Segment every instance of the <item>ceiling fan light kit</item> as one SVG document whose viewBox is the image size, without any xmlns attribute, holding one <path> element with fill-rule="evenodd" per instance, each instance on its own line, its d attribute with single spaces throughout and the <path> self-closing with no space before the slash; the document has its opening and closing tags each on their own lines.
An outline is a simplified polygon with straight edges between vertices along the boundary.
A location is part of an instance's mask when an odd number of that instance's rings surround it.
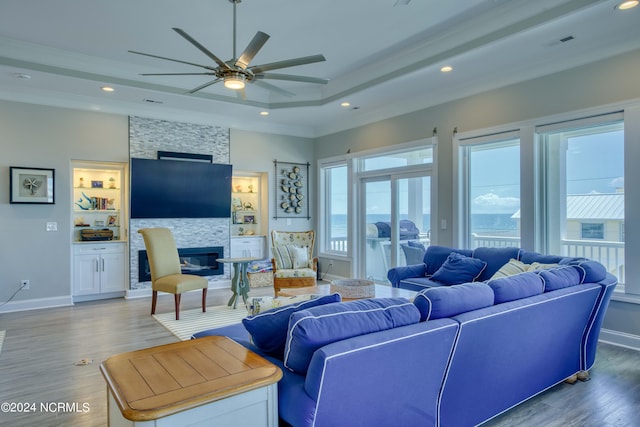
<svg viewBox="0 0 640 427">
<path fill-rule="evenodd" d="M 236 54 L 236 6 L 242 0 L 229 0 L 233 5 L 233 60 L 223 61 L 183 30 L 179 28 L 172 28 L 176 32 L 217 64 L 217 66 L 205 65 L 129 50 L 131 53 L 203 68 L 205 72 L 193 73 L 145 73 L 144 76 L 170 76 L 201 75 L 215 78 L 187 92 L 188 94 L 192 94 L 223 80 L 224 87 L 230 89 L 238 91 L 244 89 L 246 83 L 254 83 L 258 86 L 276 93 L 291 97 L 293 93 L 261 81 L 268 79 L 320 84 L 327 84 L 329 80 L 320 78 L 285 74 L 268 73 L 267 71 L 326 61 L 325 57 L 321 54 L 302 57 L 253 66 L 248 66 L 269 38 L 268 34 L 258 31 L 239 57 Z"/>
<path fill-rule="evenodd" d="M 245 88 L 245 84 L 246 76 L 240 73 L 230 72 L 224 79 L 224 86 L 229 89 L 235 90 L 239 90 Z"/>
</svg>

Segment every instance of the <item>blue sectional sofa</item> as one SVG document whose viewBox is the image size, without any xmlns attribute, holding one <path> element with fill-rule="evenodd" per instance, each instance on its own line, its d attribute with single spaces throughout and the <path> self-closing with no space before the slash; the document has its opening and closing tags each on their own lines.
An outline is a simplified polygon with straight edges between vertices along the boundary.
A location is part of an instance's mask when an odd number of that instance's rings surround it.
<svg viewBox="0 0 640 427">
<path fill-rule="evenodd" d="M 194 338 L 211 334 L 228 336 L 279 365 L 284 375 L 278 385 L 279 417 L 292 426 L 361 426 L 384 425 L 461 426 L 480 424 L 566 379 L 592 367 L 602 320 L 617 280 L 598 263 L 582 259 L 563 259 L 517 250 L 521 264 L 557 264 L 481 282 L 477 281 L 445 286 L 425 286 L 411 302 L 397 298 L 338 302 L 339 296 L 332 295 L 250 316 L 240 324 L 194 334 Z M 491 277 L 512 261 L 511 256 L 497 269 L 497 256 L 483 267 L 494 270 Z M 438 255 L 444 260 L 450 257 L 442 248 Z"/>
</svg>

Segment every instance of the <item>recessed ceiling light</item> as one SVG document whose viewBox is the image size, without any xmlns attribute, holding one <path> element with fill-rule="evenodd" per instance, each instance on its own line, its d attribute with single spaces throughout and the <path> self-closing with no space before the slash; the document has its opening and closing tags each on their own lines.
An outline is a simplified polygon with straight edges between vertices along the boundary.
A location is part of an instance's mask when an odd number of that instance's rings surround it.
<svg viewBox="0 0 640 427">
<path fill-rule="evenodd" d="M 342 102 L 340 105 L 343 107 L 349 107 L 351 104 L 350 103 L 345 101 L 346 102 Z"/>
<path fill-rule="evenodd" d="M 100 88 L 102 89 L 101 90 L 105 92 L 114 92 L 114 88 L 109 86 L 104 86 Z"/>
<path fill-rule="evenodd" d="M 620 3 L 616 6 L 616 9 L 621 10 L 627 10 L 637 6 L 640 2 L 637 0 L 631 0 L 627 1 L 624 1 Z"/>
<path fill-rule="evenodd" d="M 27 80 L 31 78 L 31 75 L 24 73 L 16 73 L 15 72 L 14 77 L 21 79 L 27 79 Z"/>
<path fill-rule="evenodd" d="M 269 112 L 267 111 L 260 111 L 259 115 L 260 114 L 262 116 L 268 116 L 269 114 Z"/>
<path fill-rule="evenodd" d="M 441 72 L 446 73 L 450 72 L 454 69 L 453 68 L 452 66 L 443 66 L 440 70 Z"/>
</svg>

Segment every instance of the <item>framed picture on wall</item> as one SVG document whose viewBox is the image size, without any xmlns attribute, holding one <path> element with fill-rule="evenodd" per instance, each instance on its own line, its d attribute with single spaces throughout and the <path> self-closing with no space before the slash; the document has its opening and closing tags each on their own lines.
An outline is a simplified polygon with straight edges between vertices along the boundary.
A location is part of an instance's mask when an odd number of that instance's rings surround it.
<svg viewBox="0 0 640 427">
<path fill-rule="evenodd" d="M 55 169 L 15 167 L 10 166 L 10 204 L 55 204 L 54 182 L 55 174 Z"/>
<path fill-rule="evenodd" d="M 302 163 L 282 162 L 274 159 L 275 173 L 276 202 L 274 218 L 294 218 L 296 217 L 310 219 L 308 198 L 309 180 L 309 163 Z"/>
</svg>

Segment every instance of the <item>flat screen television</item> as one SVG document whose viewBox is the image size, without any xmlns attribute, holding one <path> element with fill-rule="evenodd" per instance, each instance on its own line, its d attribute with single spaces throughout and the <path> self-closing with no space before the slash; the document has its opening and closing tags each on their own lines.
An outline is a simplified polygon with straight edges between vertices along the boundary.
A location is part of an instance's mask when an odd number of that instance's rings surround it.
<svg viewBox="0 0 640 427">
<path fill-rule="evenodd" d="M 160 160 L 131 158 L 131 218 L 230 218 L 232 165 L 178 160 Z"/>
</svg>

